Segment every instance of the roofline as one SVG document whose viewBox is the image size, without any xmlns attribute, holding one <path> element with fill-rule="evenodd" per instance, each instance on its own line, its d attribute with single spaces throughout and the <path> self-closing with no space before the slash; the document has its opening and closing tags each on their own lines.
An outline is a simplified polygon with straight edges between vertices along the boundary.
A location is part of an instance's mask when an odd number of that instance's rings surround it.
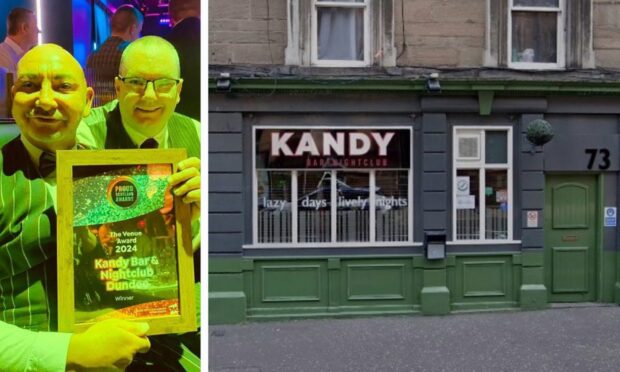
<svg viewBox="0 0 620 372">
<path fill-rule="evenodd" d="M 427 93 L 426 86 L 426 80 L 377 80 L 363 79 L 359 80 L 337 79 L 279 79 L 275 78 L 269 79 L 258 79 L 242 77 L 230 77 L 232 91 L 316 91 L 378 91 Z M 486 91 L 513 93 L 549 93 L 598 94 L 620 94 L 620 82 L 607 83 L 603 82 L 574 82 L 542 81 L 464 81 L 456 80 L 444 81 L 440 80 L 442 93 L 448 92 L 453 93 L 462 93 Z M 216 81 L 220 78 L 209 78 L 208 87 L 211 93 L 217 92 Z"/>
<path fill-rule="evenodd" d="M 321 68 L 286 66 L 211 65 L 209 69 L 208 87 L 211 93 L 219 92 L 215 83 L 221 79 L 229 79 L 231 89 L 221 89 L 220 91 L 246 92 L 250 91 L 289 92 L 315 92 L 370 91 L 404 92 L 438 94 L 427 92 L 426 84 L 431 74 L 437 74 L 442 93 L 459 94 L 470 94 L 474 92 L 495 92 L 507 94 L 578 94 L 583 95 L 594 94 L 615 95 L 620 94 L 620 70 L 598 69 L 547 71 L 531 71 L 491 68 L 436 69 L 422 67 L 370 68 L 361 69 L 345 68 Z"/>
</svg>

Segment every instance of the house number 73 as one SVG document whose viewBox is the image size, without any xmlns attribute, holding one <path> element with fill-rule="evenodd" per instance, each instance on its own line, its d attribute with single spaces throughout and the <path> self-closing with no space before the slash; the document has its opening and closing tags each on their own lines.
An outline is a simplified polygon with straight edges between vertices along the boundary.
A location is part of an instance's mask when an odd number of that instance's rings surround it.
<svg viewBox="0 0 620 372">
<path fill-rule="evenodd" d="M 602 148 L 598 149 L 594 148 L 585 148 L 585 153 L 590 155 L 589 161 L 586 169 L 592 169 L 594 165 L 597 158 L 597 153 L 599 158 L 598 165 L 598 169 L 603 170 L 610 168 L 610 151 L 606 148 Z"/>
</svg>

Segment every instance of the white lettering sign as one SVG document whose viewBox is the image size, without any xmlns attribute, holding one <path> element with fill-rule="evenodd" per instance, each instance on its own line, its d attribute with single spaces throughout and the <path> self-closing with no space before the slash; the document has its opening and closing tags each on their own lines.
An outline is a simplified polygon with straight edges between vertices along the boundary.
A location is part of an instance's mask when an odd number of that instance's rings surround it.
<svg viewBox="0 0 620 372">
<path fill-rule="evenodd" d="M 335 155 L 340 156 L 359 156 L 367 154 L 371 150 L 373 142 L 377 145 L 379 156 L 387 156 L 387 149 L 395 134 L 394 132 L 386 132 L 383 134 L 376 132 L 369 133 L 357 132 L 350 132 L 346 133 L 342 132 L 333 133 L 325 132 L 319 134 L 310 132 L 303 132 L 295 149 L 290 148 L 289 142 L 295 133 L 292 132 L 271 132 L 271 156 L 301 156 L 305 155 L 318 156 L 331 156 Z M 345 141 L 347 138 L 344 134 L 348 135 L 348 154 L 345 154 Z M 317 141 L 321 141 L 322 146 L 317 146 Z"/>
<path fill-rule="evenodd" d="M 294 154 L 288 146 L 287 142 L 294 134 L 290 132 L 286 133 L 283 133 L 281 137 L 279 132 L 271 133 L 271 156 L 279 156 L 281 150 L 283 155 L 290 156 Z"/>
</svg>

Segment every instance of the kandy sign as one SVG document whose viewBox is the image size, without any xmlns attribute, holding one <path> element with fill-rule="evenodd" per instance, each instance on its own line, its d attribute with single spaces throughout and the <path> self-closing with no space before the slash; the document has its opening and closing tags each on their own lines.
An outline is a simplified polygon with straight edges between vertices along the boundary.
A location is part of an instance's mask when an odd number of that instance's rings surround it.
<svg viewBox="0 0 620 372">
<path fill-rule="evenodd" d="M 410 161 L 410 129 L 393 128 L 369 129 L 364 128 L 354 129 L 303 129 L 273 128 L 273 129 L 256 129 L 256 142 L 257 168 L 261 169 L 340 168 L 408 168 Z"/>
</svg>

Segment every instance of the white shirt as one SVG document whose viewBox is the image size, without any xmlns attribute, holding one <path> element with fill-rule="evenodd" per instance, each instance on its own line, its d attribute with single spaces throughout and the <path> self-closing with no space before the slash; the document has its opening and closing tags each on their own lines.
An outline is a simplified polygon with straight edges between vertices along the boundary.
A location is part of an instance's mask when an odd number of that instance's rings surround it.
<svg viewBox="0 0 620 372">
<path fill-rule="evenodd" d="M 17 64 L 19 60 L 26 52 L 16 43 L 8 36 L 4 39 L 4 42 L 0 44 L 0 67 L 4 68 L 10 72 L 15 73 L 17 68 Z"/>
<path fill-rule="evenodd" d="M 167 125 L 157 134 L 153 137 L 148 137 L 132 128 L 123 124 L 126 131 L 132 142 L 138 147 L 145 141 L 150 138 L 155 139 L 158 143 L 158 149 L 168 149 L 168 129 Z"/>
</svg>

